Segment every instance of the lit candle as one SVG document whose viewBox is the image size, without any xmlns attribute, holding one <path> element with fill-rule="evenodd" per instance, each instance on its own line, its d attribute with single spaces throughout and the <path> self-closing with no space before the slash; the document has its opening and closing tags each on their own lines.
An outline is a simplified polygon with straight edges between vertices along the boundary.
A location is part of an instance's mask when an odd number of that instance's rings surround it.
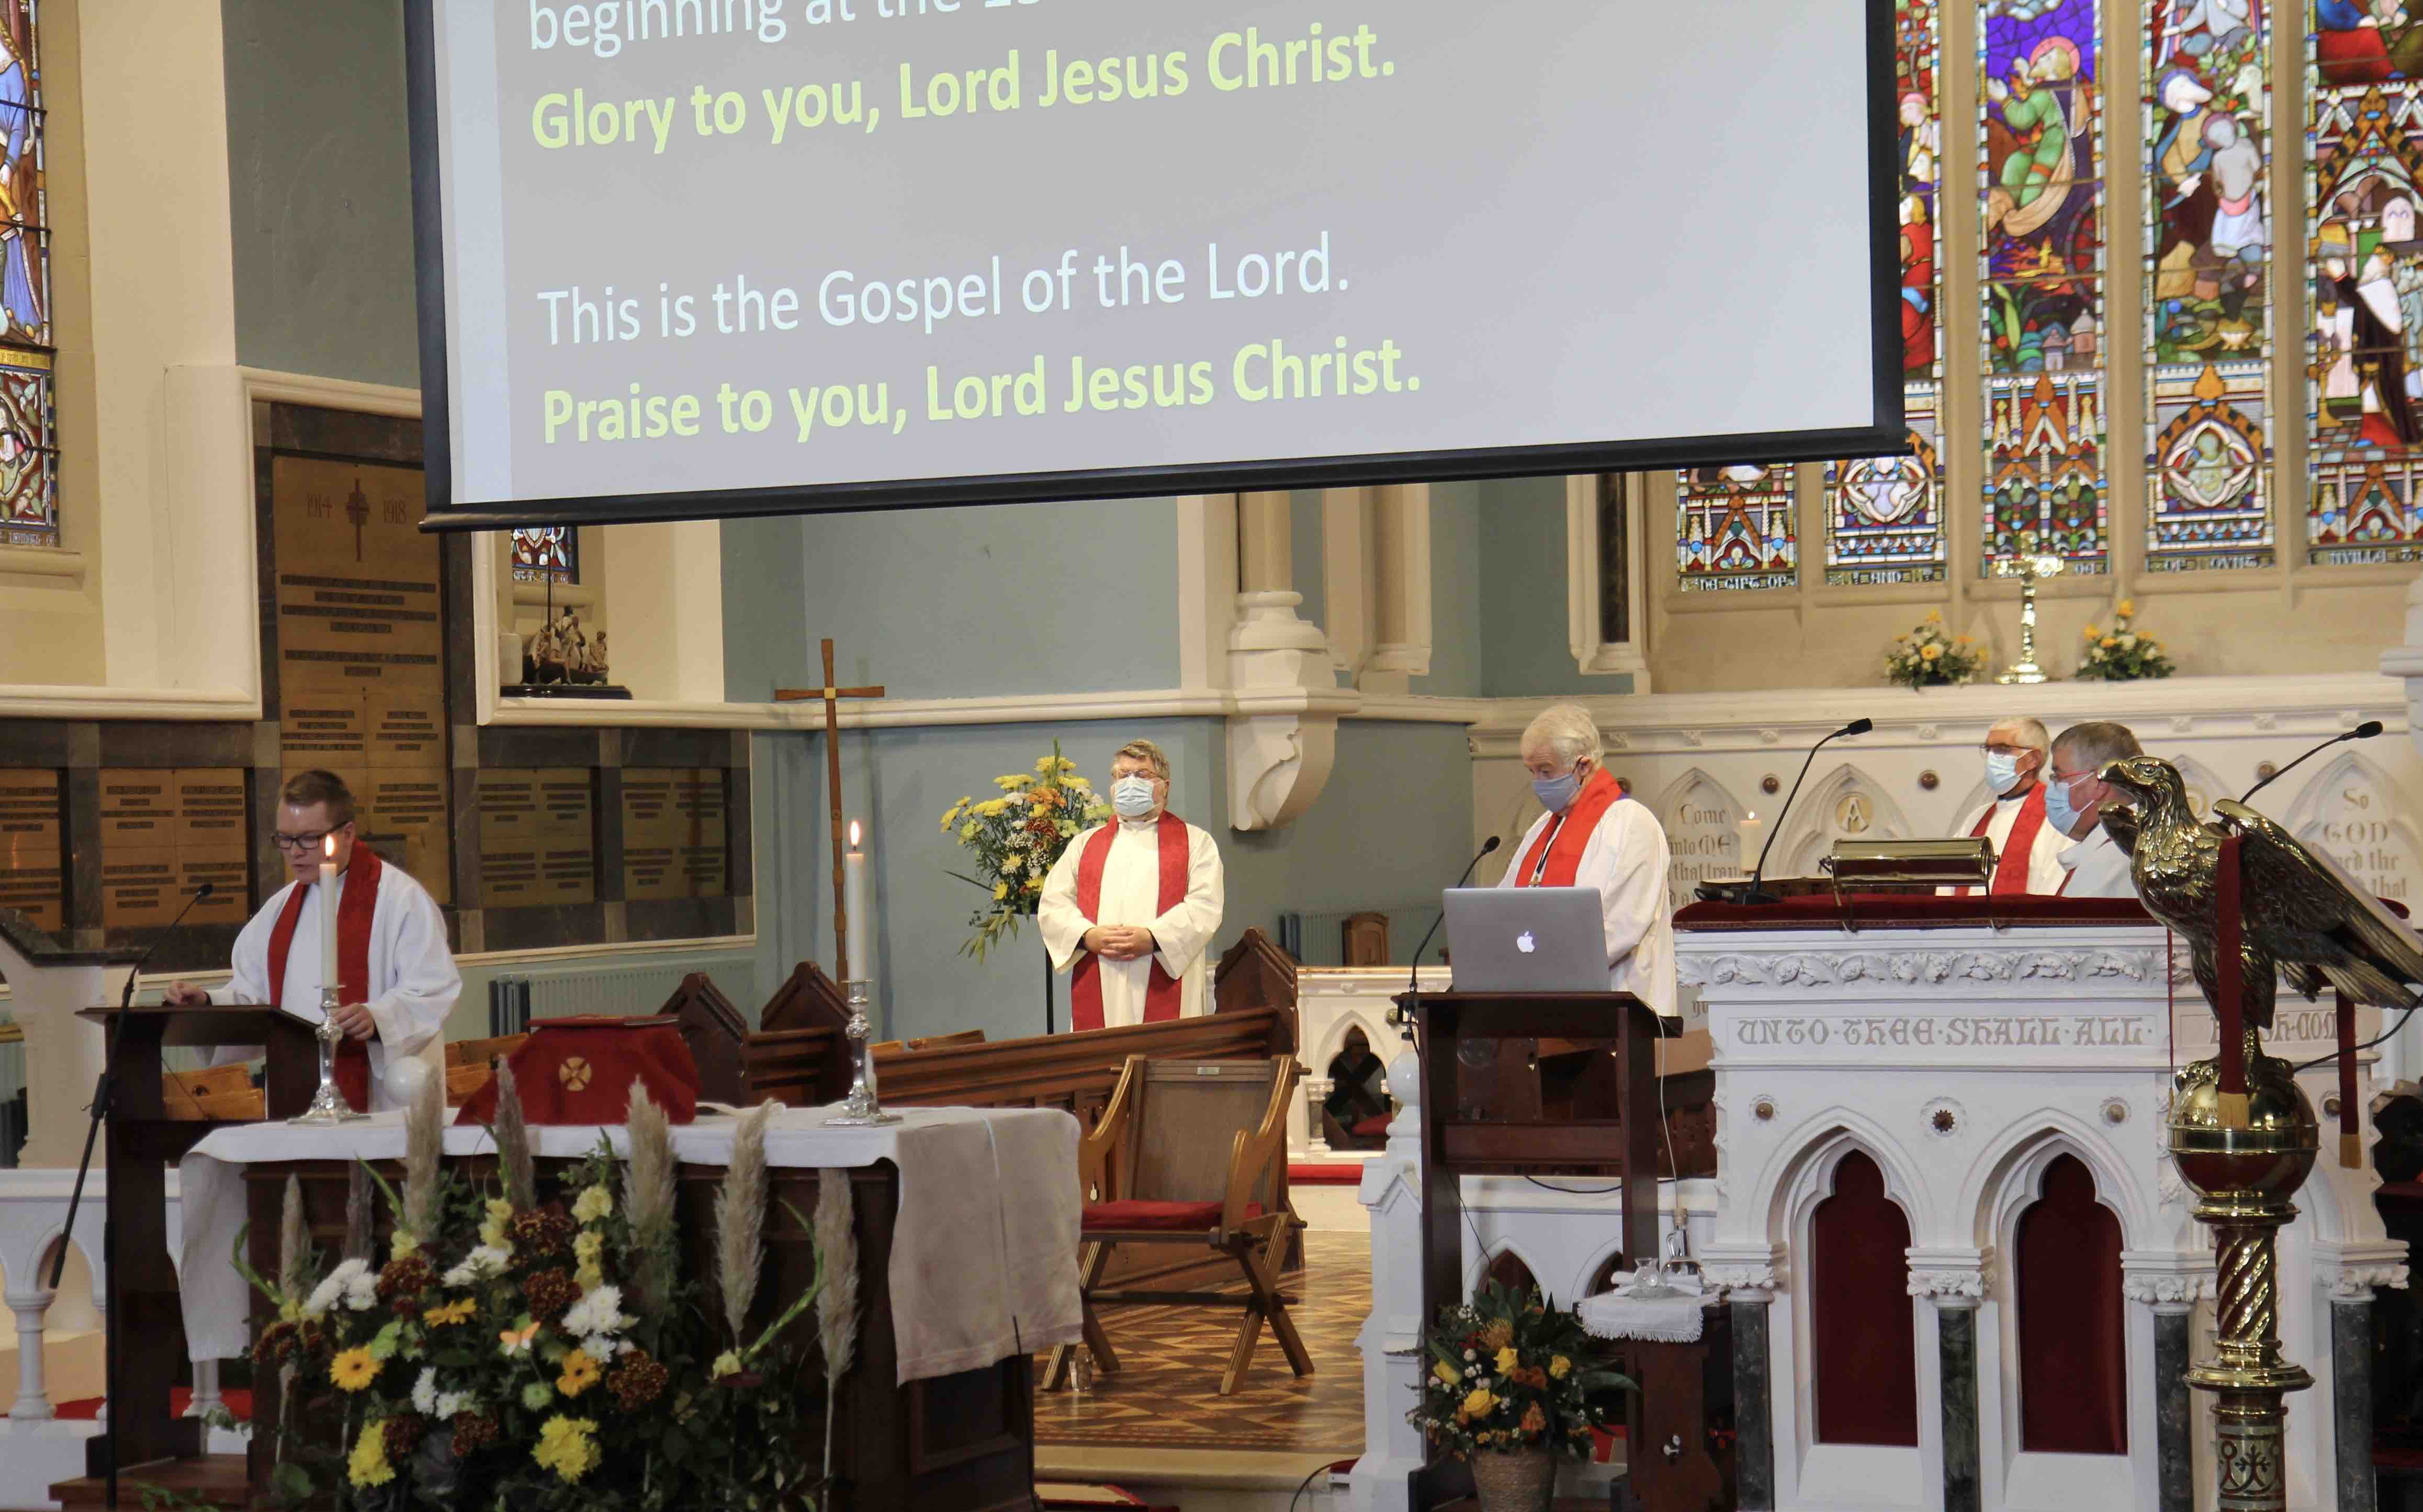
<svg viewBox="0 0 2423 1512">
<path fill-rule="evenodd" d="M 1736 824 L 1739 839 L 1739 866 L 1743 874 L 1748 874 L 1756 863 L 1764 837 L 1764 825 L 1753 811 Z"/>
<path fill-rule="evenodd" d="M 339 872 L 335 861 L 336 843 L 332 834 L 324 838 L 324 858 L 319 869 L 319 879 L 322 931 L 322 984 L 325 989 L 339 984 L 337 962 L 337 912 L 336 892 Z"/>
<path fill-rule="evenodd" d="M 847 916 L 847 970 L 851 976 L 863 981 L 871 976 L 872 953 L 868 942 L 869 909 L 866 899 L 866 858 L 863 849 L 862 825 L 851 820 L 845 866 L 845 906 Z"/>
</svg>

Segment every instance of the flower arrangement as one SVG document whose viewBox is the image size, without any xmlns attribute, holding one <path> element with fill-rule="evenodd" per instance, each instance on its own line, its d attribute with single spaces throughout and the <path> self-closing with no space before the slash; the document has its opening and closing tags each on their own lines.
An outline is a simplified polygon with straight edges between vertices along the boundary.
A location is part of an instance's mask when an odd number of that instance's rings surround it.
<svg viewBox="0 0 2423 1512">
<path fill-rule="evenodd" d="M 1077 771 L 1076 763 L 1062 756 L 1056 740 L 1052 754 L 1037 761 L 1032 773 L 1013 773 L 992 780 L 1002 795 L 983 800 L 964 796 L 942 815 L 942 828 L 974 855 L 977 875 L 951 874 L 989 890 L 991 904 L 970 916 L 973 935 L 961 950 L 980 961 L 1006 936 L 1015 937 L 1020 920 L 1037 914 L 1046 875 L 1074 836 L 1111 818 L 1111 808 Z"/>
<path fill-rule="evenodd" d="M 251 1271 L 240 1236 L 235 1264 L 277 1311 L 253 1349 L 256 1365 L 280 1375 L 272 1487 L 279 1502 L 383 1512 L 472 1505 L 549 1509 L 814 1508 L 817 1476 L 796 1428 L 806 1408 L 800 1360 L 782 1335 L 823 1288 L 823 1253 L 816 1285 L 761 1331 L 742 1327 L 754 1296 L 767 1197 L 763 1108 L 743 1120 L 719 1204 L 720 1271 L 711 1311 L 681 1270 L 672 1143 L 664 1113 L 634 1087 L 628 1155 L 619 1162 L 606 1142 L 543 1191 L 519 1127 L 519 1097 L 499 1069 L 497 1178 L 478 1181 L 439 1166 L 442 1090 L 436 1080 L 411 1113 L 403 1197 L 360 1165 L 386 1196 L 397 1221 L 383 1265 L 362 1252 L 340 1258 L 314 1282 L 298 1190 L 290 1181 L 277 1281 Z"/>
<path fill-rule="evenodd" d="M 1483 1283 L 1467 1304 L 1445 1306 L 1423 1340 L 1431 1367 L 1420 1388 L 1419 1402 L 1406 1416 L 1434 1444 L 1462 1459 L 1480 1454 L 1542 1450 L 1565 1457 L 1588 1457 L 1594 1429 L 1607 1425 L 1609 1414 L 1593 1394 L 1634 1389 L 1631 1380 L 1606 1368 L 1607 1348 L 1585 1331 L 1575 1309 L 1559 1310 L 1532 1288 L 1517 1293 L 1493 1281 Z"/>
<path fill-rule="evenodd" d="M 1930 609 L 1924 621 L 1910 632 L 1896 637 L 1885 658 L 1888 680 L 1916 690 L 1934 685 L 1948 685 L 1968 682 L 1982 669 L 1987 656 L 1969 636 L 1948 637 L 1940 610 Z"/>
<path fill-rule="evenodd" d="M 2114 682 L 2166 678 L 2177 670 L 2156 638 L 2136 632 L 2132 627 L 2134 612 L 2133 600 L 2124 599 L 2116 606 L 2113 623 L 2108 631 L 2090 623 L 2083 630 L 2087 650 L 2076 674 L 2080 678 Z"/>
</svg>

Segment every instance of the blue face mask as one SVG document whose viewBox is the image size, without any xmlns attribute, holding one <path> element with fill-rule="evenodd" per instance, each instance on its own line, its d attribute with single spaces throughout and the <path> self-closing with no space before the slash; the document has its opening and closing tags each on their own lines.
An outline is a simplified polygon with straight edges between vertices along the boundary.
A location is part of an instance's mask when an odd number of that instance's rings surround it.
<svg viewBox="0 0 2423 1512">
<path fill-rule="evenodd" d="M 2070 835 L 2082 816 L 2081 811 L 2074 807 L 2071 798 L 2071 784 L 2055 778 L 2045 784 L 2045 806 L 2047 822 L 2065 837 Z"/>
<path fill-rule="evenodd" d="M 1152 779 L 1130 775 L 1116 780 L 1113 785 L 1112 799 L 1114 808 L 1121 816 L 1132 819 L 1150 814 L 1155 805 L 1155 785 Z"/>
<path fill-rule="evenodd" d="M 1566 811 L 1576 799 L 1583 779 L 1577 769 L 1559 777 L 1545 779 L 1534 777 L 1532 782 L 1535 795 L 1549 812 L 1560 814 Z"/>
</svg>

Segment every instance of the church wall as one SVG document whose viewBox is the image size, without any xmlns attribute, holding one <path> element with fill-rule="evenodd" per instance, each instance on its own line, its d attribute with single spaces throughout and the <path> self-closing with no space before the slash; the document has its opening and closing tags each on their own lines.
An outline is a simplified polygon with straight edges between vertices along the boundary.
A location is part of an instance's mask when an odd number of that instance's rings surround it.
<svg viewBox="0 0 2423 1512">
<path fill-rule="evenodd" d="M 1500 698 L 1537 695 L 1610 695 L 1631 691 L 1629 675 L 1582 675 L 1576 662 L 1569 638 L 1565 480 L 1560 476 L 1491 480 L 1477 485 L 1480 547 L 1477 561 L 1481 638 L 1481 693 Z"/>
<path fill-rule="evenodd" d="M 401 8 L 384 0 L 222 0 L 238 360 L 251 367 L 404 386 L 417 385 L 419 366 Z"/>
<path fill-rule="evenodd" d="M 1478 570 L 1485 529 L 1481 483 L 1460 482 L 1430 485 L 1433 639 L 1429 675 L 1411 678 L 1408 690 L 1416 694 L 1448 697 L 1481 696 L 1483 665 L 1482 584 Z"/>
</svg>

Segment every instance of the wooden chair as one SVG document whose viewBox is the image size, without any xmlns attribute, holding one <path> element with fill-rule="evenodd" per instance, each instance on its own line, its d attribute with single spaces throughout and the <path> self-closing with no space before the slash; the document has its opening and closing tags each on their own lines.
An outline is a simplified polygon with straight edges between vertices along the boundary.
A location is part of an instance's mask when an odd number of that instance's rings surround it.
<svg viewBox="0 0 2423 1512">
<path fill-rule="evenodd" d="M 526 1033 L 489 1038 L 451 1042 L 445 1047 L 446 1102 L 451 1108 L 460 1106 L 493 1079 L 495 1062 L 508 1057 L 530 1037 Z"/>
<path fill-rule="evenodd" d="M 237 1063 L 182 1072 L 164 1072 L 162 1079 L 163 1102 L 166 1118 L 178 1121 L 262 1120 L 266 1117 L 265 1094 L 251 1083 L 249 1068 Z"/>
<path fill-rule="evenodd" d="M 1243 1315 L 1218 1391 L 1233 1394 L 1250 1366 L 1265 1320 L 1298 1378 L 1314 1371 L 1277 1284 L 1278 1261 L 1296 1220 L 1279 1196 L 1287 1116 L 1300 1070 L 1291 1055 L 1250 1061 L 1179 1061 L 1130 1057 L 1100 1122 L 1080 1144 L 1080 1173 L 1085 1191 L 1080 1271 L 1085 1343 L 1104 1376 L 1117 1372 L 1117 1359 L 1094 1308 L 1094 1295 L 1116 1247 L 1135 1244 L 1206 1246 L 1231 1258 L 1246 1285 Z M 1125 1300 L 1236 1307 L 1241 1299 L 1232 1292 L 1119 1293 Z M 1074 1346 L 1056 1347 L 1047 1368 L 1046 1388 L 1057 1386 L 1070 1370 Z"/>
<path fill-rule="evenodd" d="M 1341 962 L 1348 968 L 1380 967 L 1389 964 L 1390 954 L 1388 915 L 1376 912 L 1360 912 L 1348 917 L 1341 924 Z"/>
</svg>

